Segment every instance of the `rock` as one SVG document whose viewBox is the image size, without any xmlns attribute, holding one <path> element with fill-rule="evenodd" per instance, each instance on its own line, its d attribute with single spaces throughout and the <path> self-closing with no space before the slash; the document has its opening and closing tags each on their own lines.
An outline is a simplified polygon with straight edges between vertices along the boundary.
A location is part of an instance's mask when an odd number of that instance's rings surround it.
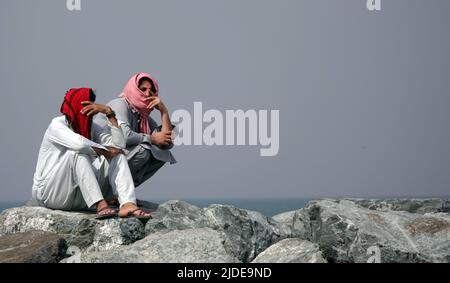
<svg viewBox="0 0 450 283">
<path fill-rule="evenodd" d="M 289 225 L 293 225 L 293 220 L 297 211 L 287 211 L 289 212 L 285 212 L 272 216 L 272 219 L 280 223 L 286 224 Z"/>
<path fill-rule="evenodd" d="M 124 244 L 129 244 L 139 240 L 145 237 L 145 229 L 143 224 L 139 219 L 133 218 L 125 218 L 127 219 L 122 219 L 120 222 L 120 229 Z"/>
<path fill-rule="evenodd" d="M 227 236 L 225 244 L 226 248 L 231 251 L 233 255 L 243 262 L 251 262 L 256 256 L 259 253 L 275 242 L 290 234 L 284 230 L 290 227 L 277 223 L 258 212 L 244 210 L 228 205 L 224 205 L 214 204 L 205 209 L 205 214 L 209 223 L 209 227 L 218 230 L 223 231 Z"/>
<path fill-rule="evenodd" d="M 197 228 L 199 229 L 169 230 L 156 232 L 149 235 L 145 238 L 128 246 L 123 246 L 113 250 L 109 251 L 98 252 L 82 254 L 79 258 L 80 262 L 91 263 L 189 263 L 227 263 L 240 262 L 227 252 L 224 246 L 225 236 L 222 232 L 216 231 L 209 228 Z"/>
<path fill-rule="evenodd" d="M 272 220 L 276 222 L 283 226 L 285 231 L 288 231 L 289 235 L 284 238 L 291 238 L 295 237 L 304 239 L 306 237 L 305 234 L 306 230 L 304 226 L 304 222 L 302 218 L 304 216 L 300 213 L 300 209 L 295 211 L 291 211 L 279 214 L 272 217 Z"/>
<path fill-rule="evenodd" d="M 271 246 L 257 256 L 251 263 L 325 263 L 327 262 L 323 257 L 318 245 L 307 241 L 296 238 L 291 238 L 282 240 Z"/>
<path fill-rule="evenodd" d="M 148 203 L 149 210 L 155 210 L 153 219 L 145 223 L 135 218 L 121 219 L 96 220 L 94 214 L 90 213 L 56 211 L 40 207 L 21 207 L 5 210 L 0 215 L 0 236 L 17 237 L 17 243 L 26 238 L 25 233 L 37 230 L 56 234 L 67 242 L 67 254 L 73 255 L 62 262 L 262 262 L 322 262 L 320 255 L 328 262 L 450 262 L 450 215 L 448 211 L 448 200 L 431 199 L 415 200 L 398 199 L 384 200 L 345 199 L 338 200 L 323 199 L 309 202 L 306 207 L 269 218 L 258 212 L 246 210 L 228 205 L 215 204 L 203 209 L 182 201 L 170 201 L 160 205 Z"/>
<path fill-rule="evenodd" d="M 373 210 L 386 211 L 406 211 L 412 213 L 417 213 L 422 214 L 429 213 L 450 212 L 450 199 L 444 200 L 446 199 L 347 199 L 353 202 L 360 206 Z"/>
<path fill-rule="evenodd" d="M 6 235 L 36 230 L 54 233 L 63 236 L 69 246 L 75 246 L 82 250 L 96 251 L 99 250 L 106 250 L 136 241 L 144 236 L 144 225 L 136 221 L 138 219 L 129 219 L 123 220 L 119 219 L 95 220 L 95 214 L 90 213 L 70 212 L 54 210 L 41 207 L 25 207 L 7 209 L 0 214 L 0 235 Z"/>
<path fill-rule="evenodd" d="M 163 230 L 178 230 L 208 227 L 208 221 L 204 213 L 203 209 L 200 208 L 183 201 L 173 200 L 159 205 L 158 209 L 153 214 L 153 218 L 146 223 L 145 232 L 148 236 L 148 234 Z"/>
<path fill-rule="evenodd" d="M 65 240 L 57 234 L 39 231 L 29 231 L 27 232 L 4 236 L 0 237 L 0 263 L 57 263 L 66 256 L 67 245 Z"/>
<path fill-rule="evenodd" d="M 276 241 L 280 239 L 292 236 L 291 227 L 274 221 L 264 216 L 258 212 L 241 209 L 227 205 L 212 205 L 204 209 L 199 208 L 183 201 L 170 201 L 160 205 L 157 211 L 153 214 L 154 218 L 147 222 L 145 229 L 147 235 L 158 231 L 169 230 L 178 230 L 204 228 L 207 227 L 224 232 L 226 236 L 226 242 L 225 246 L 228 251 L 240 260 L 244 262 L 249 262 L 260 252 Z"/>
<path fill-rule="evenodd" d="M 306 231 L 306 239 L 318 244 L 328 262 L 367 262 L 375 254 L 379 253 L 381 262 L 450 262 L 450 215 L 443 213 L 437 213 L 415 214 L 403 211 L 381 211 L 368 209 L 351 200 L 321 200 L 309 204 L 298 212 L 303 220 Z"/>
<path fill-rule="evenodd" d="M 231 206 L 219 205 L 213 205 L 207 208 L 203 209 L 182 201 L 170 201 L 160 205 L 153 215 L 153 219 L 149 220 L 145 226 L 138 219 L 121 219 L 95 220 L 95 215 L 87 213 L 57 211 L 39 207 L 23 207 L 6 210 L 0 216 L 0 235 L 38 230 L 56 233 L 64 237 L 74 253 L 87 253 L 114 249 L 120 246 L 131 244 L 145 237 L 158 232 L 193 229 L 210 228 L 218 231 L 224 235 L 224 247 L 229 255 L 243 262 L 249 262 L 254 259 L 256 255 L 278 240 L 292 236 L 290 226 L 275 221 L 264 216 L 260 212 L 249 211 Z"/>
</svg>

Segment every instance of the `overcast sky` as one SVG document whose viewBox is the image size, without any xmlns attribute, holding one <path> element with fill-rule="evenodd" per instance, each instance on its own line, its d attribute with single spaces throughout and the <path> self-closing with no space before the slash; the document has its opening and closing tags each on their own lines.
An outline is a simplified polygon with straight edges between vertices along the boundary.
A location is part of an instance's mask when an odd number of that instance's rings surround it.
<svg viewBox="0 0 450 283">
<path fill-rule="evenodd" d="M 67 11 L 65 0 L 1 0 L 0 4 L 1 122 L 0 200 L 28 200 L 31 195 L 32 178 L 42 137 L 51 119 L 59 114 L 59 108 L 66 90 L 73 87 L 87 86 L 97 89 L 97 101 L 103 103 L 115 98 L 133 73 L 143 71 L 153 74 L 160 84 L 160 96 L 170 110 L 185 109 L 192 113 L 194 101 L 202 101 L 204 110 L 253 109 L 277 109 L 280 114 L 280 150 L 276 157 L 260 157 L 259 146 L 178 146 L 172 151 L 179 163 L 164 166 L 153 178 L 138 188 L 138 196 L 145 199 L 228 198 L 244 198 L 434 196 L 449 196 L 450 188 L 450 79 L 450 32 L 450 0 L 382 0 L 381 12 L 368 12 L 364 0 L 188 0 L 82 0 L 82 11 Z"/>
</svg>

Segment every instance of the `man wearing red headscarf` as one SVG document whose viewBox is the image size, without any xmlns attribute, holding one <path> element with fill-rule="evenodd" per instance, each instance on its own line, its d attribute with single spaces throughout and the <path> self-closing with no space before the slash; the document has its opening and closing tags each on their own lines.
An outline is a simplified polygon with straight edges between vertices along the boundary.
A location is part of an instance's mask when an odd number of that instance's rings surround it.
<svg viewBox="0 0 450 283">
<path fill-rule="evenodd" d="M 62 115 L 53 119 L 45 134 L 40 148 L 38 160 L 33 180 L 33 198 L 38 204 L 52 209 L 69 210 L 81 210 L 95 207 L 99 218 L 108 218 L 116 215 L 115 210 L 109 207 L 105 198 L 117 195 L 120 203 L 119 216 L 124 217 L 133 216 L 150 218 L 150 214 L 138 209 L 136 205 L 135 189 L 127 161 L 122 150 L 125 146 L 125 139 L 114 112 L 110 107 L 95 103 L 95 95 L 92 89 L 88 88 L 70 89 L 65 96 L 61 108 Z M 91 120 L 98 113 L 105 116 L 108 121 L 107 125 L 101 126 Z"/>
<path fill-rule="evenodd" d="M 150 178 L 166 163 L 174 164 L 176 161 L 170 150 L 173 146 L 172 137 L 172 132 L 173 126 L 170 121 L 168 109 L 159 96 L 159 86 L 154 77 L 147 73 L 137 73 L 129 79 L 119 97 L 111 101 L 107 104 L 115 111 L 126 140 L 127 158 L 134 182 L 135 186 L 137 187 Z M 156 122 L 149 116 L 154 109 L 159 110 L 162 125 L 158 126 Z M 100 124 L 105 124 L 105 118 L 100 116 L 96 116 L 95 121 Z"/>
</svg>

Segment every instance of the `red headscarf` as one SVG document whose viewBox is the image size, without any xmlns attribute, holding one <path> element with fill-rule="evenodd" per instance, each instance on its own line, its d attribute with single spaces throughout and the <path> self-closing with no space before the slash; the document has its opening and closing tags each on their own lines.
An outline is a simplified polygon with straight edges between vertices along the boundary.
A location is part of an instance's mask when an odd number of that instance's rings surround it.
<svg viewBox="0 0 450 283">
<path fill-rule="evenodd" d="M 65 96 L 64 101 L 61 107 L 61 113 L 65 115 L 72 121 L 72 127 L 75 132 L 83 136 L 88 139 L 91 139 L 91 130 L 92 116 L 88 116 L 80 112 L 84 107 L 80 102 L 87 101 L 95 101 L 95 94 L 91 88 L 75 88 L 68 91 Z"/>
<path fill-rule="evenodd" d="M 129 80 L 124 89 L 120 97 L 124 97 L 130 106 L 140 113 L 140 132 L 143 133 L 150 134 L 150 130 L 149 126 L 148 117 L 152 110 L 147 108 L 149 101 L 145 99 L 149 97 L 145 93 L 140 90 L 138 85 L 140 80 L 143 78 L 148 78 L 152 82 L 154 87 L 156 91 L 153 96 L 158 96 L 159 92 L 159 88 L 158 84 L 154 78 L 150 74 L 146 73 L 137 73 Z"/>
</svg>

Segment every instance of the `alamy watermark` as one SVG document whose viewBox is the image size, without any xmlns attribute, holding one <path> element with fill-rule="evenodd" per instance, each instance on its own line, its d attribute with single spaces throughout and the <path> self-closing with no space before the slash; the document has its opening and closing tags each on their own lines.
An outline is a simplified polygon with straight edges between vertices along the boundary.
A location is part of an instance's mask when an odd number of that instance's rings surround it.
<svg viewBox="0 0 450 283">
<path fill-rule="evenodd" d="M 81 0 L 66 0 L 66 6 L 69 11 L 81 11 Z M 381 0 L 367 0 L 366 3 L 367 9 L 370 11 L 380 11 L 381 9 Z"/>
<path fill-rule="evenodd" d="M 366 5 L 368 10 L 371 11 L 381 11 L 381 0 L 367 0 Z"/>
<path fill-rule="evenodd" d="M 81 11 L 81 0 L 66 0 L 66 6 L 69 11 Z M 381 9 L 381 0 L 367 0 L 366 2 L 366 6 L 369 11 L 380 11 Z"/>
<path fill-rule="evenodd" d="M 67 0 L 66 2 L 66 6 L 69 11 L 81 11 L 81 0 Z"/>
<path fill-rule="evenodd" d="M 381 263 L 381 251 L 379 247 L 377 246 L 372 246 L 367 249 L 366 255 L 369 256 L 367 263 Z"/>
<path fill-rule="evenodd" d="M 66 256 L 68 256 L 67 260 L 66 258 L 66 263 L 80 263 L 81 261 L 81 257 L 82 253 L 80 248 L 76 246 L 69 246 L 66 252 Z M 367 263 L 381 263 L 381 251 L 379 247 L 377 246 L 372 246 L 368 248 L 366 253 L 369 257 L 366 262 Z"/>
<path fill-rule="evenodd" d="M 179 145 L 235 146 L 261 146 L 260 153 L 261 156 L 276 156 L 279 151 L 279 110 L 256 110 L 252 109 L 248 110 L 225 110 L 225 114 L 216 109 L 211 109 L 203 112 L 203 102 L 194 102 L 193 116 L 188 110 L 179 109 L 173 112 L 171 116 L 171 121 L 176 125 L 175 129 L 174 144 Z"/>
</svg>

